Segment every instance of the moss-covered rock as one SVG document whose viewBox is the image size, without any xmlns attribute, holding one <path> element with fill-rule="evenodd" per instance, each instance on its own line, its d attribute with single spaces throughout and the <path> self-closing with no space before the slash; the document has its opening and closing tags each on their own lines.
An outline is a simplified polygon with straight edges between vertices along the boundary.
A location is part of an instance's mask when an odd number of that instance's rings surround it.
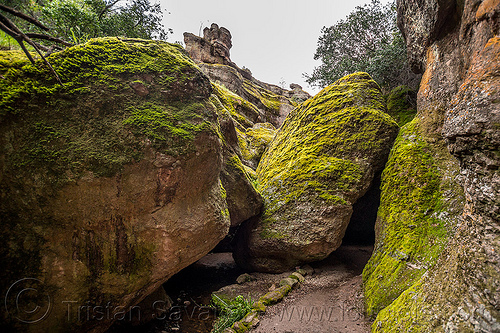
<svg viewBox="0 0 500 333">
<path fill-rule="evenodd" d="M 284 120 L 286 116 L 293 108 L 297 104 L 287 97 L 274 92 L 268 89 L 268 85 L 256 80 L 252 77 L 247 78 L 243 77 L 237 69 L 228 65 L 199 63 L 199 65 L 203 72 L 216 84 L 225 88 L 225 93 L 229 92 L 230 94 L 234 95 L 252 105 L 252 108 L 258 112 L 258 117 L 253 120 L 254 123 L 259 122 L 269 122 L 278 127 Z M 236 106 L 245 113 L 249 110 Z M 255 117 L 255 112 L 250 115 Z"/>
<path fill-rule="evenodd" d="M 0 52 L 0 209 L 0 256 L 2 261 L 1 290 L 7 290 L 14 282 L 27 277 L 37 278 L 33 282 L 40 282 L 41 299 L 23 298 L 18 309 L 3 315 L 1 322 L 19 331 L 103 331 L 116 317 L 112 314 L 103 318 L 91 311 L 109 305 L 126 308 L 137 303 L 172 275 L 209 252 L 226 234 L 230 224 L 224 192 L 219 177 L 222 166 L 222 142 L 216 111 L 209 99 L 212 89 L 209 81 L 179 46 L 163 42 L 102 38 L 53 54 L 48 59 L 64 82 L 60 86 L 41 61 L 33 65 L 21 59 L 7 63 L 3 59 L 12 59 L 12 52 Z M 39 311 L 30 314 L 23 311 L 31 302 L 40 306 Z M 9 296 L 6 301 L 8 309 L 15 309 L 18 300 Z M 78 310 L 86 305 L 91 313 L 78 317 Z M 35 325 L 23 324 L 40 318 L 45 317 Z M 47 294 L 53 302 L 47 304 Z"/>
<path fill-rule="evenodd" d="M 237 226 L 246 220 L 261 213 L 263 205 L 263 200 L 260 194 L 255 188 L 251 179 L 240 159 L 237 154 L 233 154 L 224 159 L 224 166 L 221 175 L 221 180 L 224 187 L 227 192 L 227 201 L 232 227 Z"/>
<path fill-rule="evenodd" d="M 291 285 L 285 284 L 287 285 L 283 285 L 276 289 L 267 293 L 261 297 L 260 298 L 258 302 L 266 306 L 272 305 L 277 303 L 281 301 L 292 289 Z"/>
<path fill-rule="evenodd" d="M 242 222 L 260 213 L 263 205 L 263 200 L 256 188 L 255 176 L 251 176 L 248 172 L 253 170 L 243 165 L 240 155 L 242 156 L 240 148 L 240 132 L 235 126 L 242 126 L 232 117 L 239 115 L 234 109 L 235 101 L 250 104 L 237 96 L 226 91 L 223 87 L 213 84 L 215 94 L 212 95 L 210 99 L 217 112 L 220 136 L 223 140 L 223 169 L 221 175 L 222 184 L 227 194 L 227 200 L 232 227 L 236 227 Z"/>
<path fill-rule="evenodd" d="M 238 135 L 239 145 L 242 157 L 246 164 L 256 170 L 262 156 L 276 134 L 276 129 L 271 123 L 257 123 L 252 128 L 248 128 L 245 132 L 237 131 Z"/>
<path fill-rule="evenodd" d="M 500 2 L 484 1 L 478 8 L 477 3 L 467 2 L 460 4 L 463 15 L 460 29 L 450 29 L 448 35 L 441 35 L 428 49 L 427 57 L 417 60 L 425 62 L 426 70 L 420 87 L 418 107 L 420 132 L 433 152 L 442 145 L 444 151 L 450 151 L 455 157 L 448 156 L 448 165 L 437 164 L 441 179 L 447 182 L 457 181 L 463 188 L 463 202 L 453 202 L 449 205 L 441 204 L 440 210 L 450 207 L 459 211 L 454 225 L 450 223 L 448 240 L 441 254 L 425 274 L 391 303 L 379 312 L 372 327 L 373 332 L 495 332 L 500 330 L 500 230 L 498 226 L 500 206 L 499 156 L 500 143 L 498 127 L 499 120 L 500 72 L 500 39 L 492 34 L 493 20 L 486 19 L 500 10 Z M 409 1 L 401 10 L 408 10 L 402 21 L 412 40 L 421 33 L 432 37 L 425 29 L 414 30 L 415 22 L 420 25 L 422 10 L 435 14 L 435 7 Z M 444 203 L 461 192 L 456 185 L 441 193 Z M 467 28 L 470 33 L 464 36 L 460 32 Z M 445 155 L 433 153 L 433 159 Z M 453 173 L 449 172 L 457 168 L 459 162 L 459 172 Z M 448 219 L 444 210 L 441 219 Z M 421 243 L 425 244 L 427 238 L 423 237 Z M 456 48 L 456 43 L 460 43 L 460 49 Z M 404 221 L 398 223 L 404 226 Z"/>
<path fill-rule="evenodd" d="M 458 174 L 458 166 L 454 163 L 443 145 L 429 143 L 420 127 L 420 119 L 416 118 L 401 129 L 382 175 L 381 199 L 376 226 L 376 240 L 375 249 L 370 260 L 364 269 L 363 276 L 366 311 L 369 316 L 373 316 L 390 304 L 404 291 L 408 289 L 424 274 L 435 265 L 438 257 L 444 248 L 463 208 L 463 194 L 461 188 L 454 181 Z"/>
<path fill-rule="evenodd" d="M 240 265 L 252 269 L 270 271 L 283 271 L 299 264 L 324 258 L 339 246 L 350 218 L 353 203 L 366 192 L 376 171 L 382 169 L 398 130 L 397 124 L 385 111 L 384 100 L 379 87 L 366 73 L 356 73 L 339 80 L 291 112 L 264 155 L 257 170 L 260 190 L 265 200 L 265 210 L 261 218 L 251 220 L 242 227 L 235 257 Z"/>
<path fill-rule="evenodd" d="M 261 118 L 261 114 L 258 108 L 253 104 L 229 90 L 224 86 L 216 83 L 212 83 L 215 95 L 219 101 L 221 107 L 226 109 L 235 122 L 235 126 L 238 130 L 242 131 L 253 126 L 257 122 L 259 122 Z"/>
<path fill-rule="evenodd" d="M 409 63 L 414 70 L 423 72 L 417 102 L 418 115 L 416 136 L 423 140 L 429 155 L 425 159 L 436 166 L 428 169 L 438 171 L 439 186 L 433 192 L 439 200 L 412 200 L 405 204 L 405 208 L 418 207 L 424 202 L 435 203 L 427 215 L 415 215 L 420 222 L 415 229 L 421 229 L 418 246 L 412 246 L 414 253 L 433 251 L 432 247 L 423 252 L 428 245 L 428 235 L 433 239 L 433 225 L 426 222 L 436 218 L 434 211 L 441 212 L 434 224 L 444 222 L 448 231 L 446 244 L 437 259 L 431 260 L 429 269 L 396 299 L 379 312 L 372 327 L 372 332 L 500 332 L 500 227 L 500 181 L 499 172 L 500 160 L 499 109 L 500 91 L 500 41 L 498 34 L 499 1 L 464 1 L 448 0 L 423 3 L 417 0 L 398 1 L 398 24 L 406 38 Z M 384 237 L 395 232 L 381 233 L 377 247 L 394 247 L 407 248 L 406 237 Z M 398 218 L 398 214 L 391 214 L 397 218 L 392 226 L 385 225 L 386 229 L 401 229 L 400 234 L 408 224 L 407 220 Z M 391 264 L 380 270 L 387 272 L 387 267 L 400 267 L 401 275 L 409 268 L 393 260 L 393 264 L 379 256 L 379 263 Z M 401 182 L 398 188 L 411 189 L 417 194 L 422 192 L 414 187 L 415 176 Z M 389 284 L 379 281 L 394 296 L 394 289 L 402 286 L 400 279 L 395 279 Z M 375 289 L 369 302 L 380 302 L 381 291 Z M 456 181 L 463 189 L 463 194 L 456 186 L 445 186 Z M 369 283 L 378 278 L 377 274 L 370 273 Z M 448 202 L 455 197 L 463 197 L 463 201 Z M 388 278 L 400 275 L 398 271 L 393 271 Z M 453 156 L 445 157 L 448 150 Z M 453 215 L 457 216 L 453 226 Z M 404 164 L 401 157 L 398 162 Z"/>
<path fill-rule="evenodd" d="M 388 94 L 387 99 L 387 110 L 388 114 L 392 116 L 397 122 L 400 127 L 411 121 L 416 115 L 416 104 L 417 92 L 406 86 L 400 86 L 395 88 Z"/>
</svg>

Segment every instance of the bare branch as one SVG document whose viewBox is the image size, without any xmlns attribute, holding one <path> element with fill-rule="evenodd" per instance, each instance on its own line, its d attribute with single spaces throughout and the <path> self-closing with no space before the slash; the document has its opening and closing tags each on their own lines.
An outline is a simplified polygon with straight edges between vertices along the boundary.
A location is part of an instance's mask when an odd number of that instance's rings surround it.
<svg viewBox="0 0 500 333">
<path fill-rule="evenodd" d="M 110 3 L 111 4 L 106 5 L 104 9 L 99 13 L 98 18 L 100 21 L 102 17 L 106 12 L 107 11 L 112 7 L 117 4 L 117 3 L 122 0 L 116 0 Z"/>
<path fill-rule="evenodd" d="M 11 21 L 6 17 L 0 14 L 0 29 L 1 29 L 13 37 L 19 44 L 26 55 L 33 64 L 35 63 L 34 59 L 24 45 L 24 41 L 31 45 L 40 56 L 49 69 L 55 77 L 58 82 L 62 85 L 62 83 L 58 75 L 54 69 L 51 65 L 46 59 L 41 52 L 38 44 L 33 41 L 27 36 Z"/>
<path fill-rule="evenodd" d="M 63 85 L 61 80 L 57 73 L 52 66 L 47 60 L 41 52 L 35 43 L 28 38 L 27 41 L 29 44 L 33 46 L 44 62 L 55 77 L 59 84 L 62 85 Z"/>
<path fill-rule="evenodd" d="M 65 41 L 58 38 L 43 34 L 35 33 L 26 33 L 26 36 L 33 39 L 41 39 L 56 42 L 61 44 L 65 46 L 72 46 L 74 45 L 70 43 Z"/>
<path fill-rule="evenodd" d="M 31 23 L 37 26 L 46 31 L 49 31 L 50 29 L 34 18 L 9 7 L 0 4 L 0 9 L 11 14 Z"/>
<path fill-rule="evenodd" d="M 18 37 L 18 33 L 17 35 L 11 28 L 6 25 L 8 23 L 3 20 L 4 18 L 0 13 L 0 30 L 4 31 L 6 33 L 15 39 L 16 38 Z"/>
</svg>

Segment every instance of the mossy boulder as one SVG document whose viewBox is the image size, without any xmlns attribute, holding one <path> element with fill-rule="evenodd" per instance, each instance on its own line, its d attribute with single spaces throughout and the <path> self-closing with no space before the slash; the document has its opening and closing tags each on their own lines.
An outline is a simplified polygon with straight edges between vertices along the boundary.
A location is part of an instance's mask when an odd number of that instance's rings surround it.
<svg viewBox="0 0 500 333">
<path fill-rule="evenodd" d="M 341 79 L 324 89 L 320 93 L 291 112 L 278 132 L 262 158 L 257 170 L 260 189 L 265 201 L 265 210 L 262 216 L 244 223 L 240 229 L 235 258 L 240 265 L 249 269 L 274 272 L 284 271 L 300 264 L 325 258 L 340 245 L 352 212 L 352 204 L 367 191 L 375 173 L 383 168 L 392 144 L 397 134 L 398 126 L 386 112 L 384 101 L 380 88 L 367 73 L 355 73 Z"/>
<path fill-rule="evenodd" d="M 391 91 L 387 96 L 387 110 L 388 114 L 392 116 L 397 122 L 400 127 L 411 121 L 415 117 L 416 113 L 417 92 L 406 86 L 398 86 Z"/>
<path fill-rule="evenodd" d="M 227 201 L 232 227 L 238 226 L 243 222 L 261 213 L 263 206 L 263 200 L 260 194 L 254 186 L 252 181 L 249 175 L 237 154 L 233 154 L 224 159 L 224 167 L 221 176 L 221 180 L 224 187 L 227 192 Z"/>
<path fill-rule="evenodd" d="M 210 99 L 217 112 L 220 134 L 223 140 L 223 169 L 221 173 L 221 181 L 227 195 L 226 201 L 227 201 L 232 227 L 236 227 L 242 222 L 258 214 L 262 211 L 263 201 L 262 197 L 255 187 L 255 182 L 249 173 L 250 169 L 243 164 L 240 156 L 242 156 L 239 145 L 240 141 L 239 130 L 235 129 L 235 125 L 241 126 L 238 122 L 234 120 L 234 103 L 224 99 L 230 97 L 238 101 L 242 100 L 237 96 L 231 97 L 231 95 L 226 93 L 221 94 L 223 88 L 215 84 L 212 84 L 216 93 L 212 95 Z"/>
<path fill-rule="evenodd" d="M 278 288 L 274 290 L 267 293 L 261 297 L 260 297 L 258 302 L 266 306 L 272 305 L 277 303 L 281 301 L 292 290 L 292 286 L 291 286 L 287 284 L 286 285 L 282 285 Z"/>
<path fill-rule="evenodd" d="M 248 128 L 245 132 L 238 131 L 238 139 L 242 157 L 244 162 L 255 170 L 260 162 L 262 156 L 274 137 L 277 131 L 273 125 L 269 123 L 257 123 L 252 128 Z"/>
<path fill-rule="evenodd" d="M 374 252 L 363 272 L 363 277 L 366 312 L 369 316 L 374 316 L 381 310 L 390 304 L 403 292 L 408 289 L 434 265 L 446 245 L 463 209 L 463 193 L 461 187 L 454 181 L 458 174 L 458 166 L 451 158 L 443 142 L 431 144 L 427 141 L 420 125 L 420 118 L 416 118 L 401 129 L 382 175 L 381 200 L 376 225 L 376 240 Z"/>
<path fill-rule="evenodd" d="M 155 290 L 172 275 L 205 255 L 227 234 L 230 224 L 224 189 L 219 178 L 223 161 L 223 148 L 216 110 L 209 99 L 212 89 L 210 82 L 179 46 L 163 42 L 104 38 L 72 47 L 48 57 L 64 84 L 58 84 L 41 60 L 32 66 L 28 61 L 0 62 L 0 221 L 1 290 L 5 291 L 17 281 L 29 283 L 14 287 L 36 289 L 38 293 L 24 293 L 19 300 L 13 291 L 6 299 L 8 311 L 2 313 L 2 326 L 9 330 L 41 332 L 82 331 L 103 332 L 117 316 L 116 311 L 136 304 Z M 111 311 L 104 317 L 93 311 L 104 308 L 108 303 Z M 39 306 L 34 313 L 23 312 L 34 304 Z M 0 59 L 11 57 L 10 53 L 0 52 Z M 86 307 L 84 316 L 80 307 Z"/>
</svg>

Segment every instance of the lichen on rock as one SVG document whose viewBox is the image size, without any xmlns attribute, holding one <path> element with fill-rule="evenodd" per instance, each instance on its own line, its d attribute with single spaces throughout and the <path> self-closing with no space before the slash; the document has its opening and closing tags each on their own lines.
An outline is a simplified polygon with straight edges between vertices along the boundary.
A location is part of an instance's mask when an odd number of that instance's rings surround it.
<svg viewBox="0 0 500 333">
<path fill-rule="evenodd" d="M 232 36 L 228 30 L 213 23 L 210 28 L 205 28 L 203 38 L 190 33 L 184 33 L 184 41 L 186 45 L 186 50 L 204 73 L 214 82 L 225 87 L 258 110 L 258 119 L 250 115 L 251 121 L 255 123 L 260 122 L 269 122 L 278 128 L 297 102 L 311 97 L 297 85 L 293 85 L 293 90 L 289 91 L 275 85 L 262 82 L 254 78 L 250 70 L 244 67 L 240 68 L 230 59 L 229 52 L 232 46 Z M 234 119 L 240 122 L 239 116 Z"/>
<path fill-rule="evenodd" d="M 339 80 L 291 112 L 278 132 L 262 158 L 257 170 L 260 190 L 265 200 L 265 210 L 261 218 L 253 219 L 242 226 L 235 256 L 239 264 L 250 269 L 269 271 L 282 271 L 302 263 L 321 259 L 327 256 L 340 245 L 352 211 L 352 204 L 366 192 L 375 172 L 382 169 L 398 129 L 397 125 L 391 117 L 385 113 L 384 101 L 379 86 L 365 73 L 356 73 Z"/>
</svg>

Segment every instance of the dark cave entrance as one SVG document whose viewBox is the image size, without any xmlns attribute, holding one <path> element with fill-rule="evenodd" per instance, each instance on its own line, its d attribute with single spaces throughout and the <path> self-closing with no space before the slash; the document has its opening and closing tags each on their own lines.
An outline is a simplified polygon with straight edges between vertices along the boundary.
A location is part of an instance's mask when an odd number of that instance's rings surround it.
<svg viewBox="0 0 500 333">
<path fill-rule="evenodd" d="M 370 187 L 364 196 L 357 200 L 357 201 L 353 206 L 353 213 L 341 245 L 374 245 L 375 241 L 375 225 L 377 217 L 377 213 L 380 203 L 381 189 L 380 191 L 381 181 L 381 172 L 379 172 L 375 175 Z"/>
</svg>

